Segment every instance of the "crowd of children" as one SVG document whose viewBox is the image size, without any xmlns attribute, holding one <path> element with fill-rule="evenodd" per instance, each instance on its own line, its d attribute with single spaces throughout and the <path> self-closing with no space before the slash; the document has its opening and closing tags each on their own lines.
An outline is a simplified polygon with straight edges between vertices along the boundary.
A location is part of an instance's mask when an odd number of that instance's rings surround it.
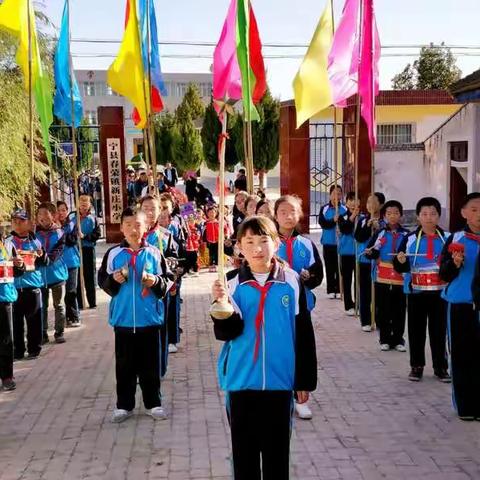
<svg viewBox="0 0 480 480">
<path fill-rule="evenodd" d="M 34 360 L 40 355 L 43 345 L 50 342 L 48 318 L 49 297 L 51 293 L 54 310 L 54 341 L 58 344 L 65 343 L 65 327 L 80 327 L 81 294 L 78 289 L 80 260 L 79 242 L 83 253 L 85 283 L 90 307 L 95 309 L 95 243 L 101 235 L 97 220 L 91 212 L 91 197 L 81 194 L 79 211 L 81 226 L 78 231 L 75 211 L 69 214 L 67 203 L 62 201 L 41 203 L 36 210 L 34 220 L 25 209 L 16 209 L 11 215 L 11 232 L 0 240 L 0 375 L 4 390 L 12 390 L 16 388 L 13 371 L 13 361 Z"/>
</svg>

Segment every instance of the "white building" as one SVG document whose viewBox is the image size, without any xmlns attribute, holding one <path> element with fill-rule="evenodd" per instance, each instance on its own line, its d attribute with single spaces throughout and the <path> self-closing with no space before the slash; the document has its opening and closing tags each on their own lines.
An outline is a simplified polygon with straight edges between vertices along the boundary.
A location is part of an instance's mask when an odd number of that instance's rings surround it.
<svg viewBox="0 0 480 480">
<path fill-rule="evenodd" d="M 107 70 L 79 70 L 75 72 L 84 103 L 84 115 L 88 122 L 93 125 L 98 124 L 97 109 L 101 106 L 120 106 L 124 107 L 126 156 L 127 161 L 143 150 L 143 136 L 142 131 L 136 128 L 131 118 L 133 107 L 127 99 L 116 94 L 106 82 Z M 208 73 L 163 73 L 164 79 L 168 95 L 162 99 L 165 106 L 165 110 L 173 112 L 181 102 L 190 83 L 196 84 L 202 97 L 206 104 L 210 101 L 212 89 L 212 74 Z"/>
</svg>

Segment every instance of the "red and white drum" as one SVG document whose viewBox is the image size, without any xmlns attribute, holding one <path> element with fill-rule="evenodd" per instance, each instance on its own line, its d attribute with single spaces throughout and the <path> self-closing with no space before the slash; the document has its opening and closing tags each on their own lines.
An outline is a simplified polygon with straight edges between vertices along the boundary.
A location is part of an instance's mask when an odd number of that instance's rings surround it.
<svg viewBox="0 0 480 480">
<path fill-rule="evenodd" d="M 377 264 L 377 269 L 376 282 L 379 283 L 393 285 L 398 285 L 400 286 L 404 284 L 403 275 L 395 271 L 392 263 L 379 261 Z"/>
<path fill-rule="evenodd" d="M 0 264 L 0 283 L 13 283 L 14 281 L 14 277 L 13 262 L 11 261 L 1 261 Z"/>
<path fill-rule="evenodd" d="M 446 283 L 440 278 L 439 271 L 439 267 L 435 265 L 425 267 L 418 267 L 412 270 L 411 274 L 412 282 L 412 289 L 419 291 L 437 291 L 441 290 L 446 287 Z"/>
<path fill-rule="evenodd" d="M 20 251 L 16 251 L 23 260 L 25 265 L 25 269 L 28 273 L 35 270 L 35 261 L 37 257 L 37 253 L 35 251 L 19 250 Z"/>
</svg>

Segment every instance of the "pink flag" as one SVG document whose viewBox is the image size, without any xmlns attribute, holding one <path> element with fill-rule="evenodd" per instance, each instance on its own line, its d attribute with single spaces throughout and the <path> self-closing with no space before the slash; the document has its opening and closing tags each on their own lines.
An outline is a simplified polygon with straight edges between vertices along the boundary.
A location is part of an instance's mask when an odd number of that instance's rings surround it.
<svg viewBox="0 0 480 480">
<path fill-rule="evenodd" d="M 375 126 L 375 98 L 379 90 L 379 84 L 378 63 L 381 51 L 380 42 L 375 19 L 373 5 L 373 0 L 346 0 L 340 23 L 335 33 L 329 57 L 329 65 L 328 69 L 332 92 L 333 101 L 336 106 L 344 107 L 348 98 L 356 94 L 359 95 L 362 103 L 361 114 L 367 124 L 371 146 L 375 146 L 376 137 Z M 360 1 L 363 5 L 362 23 L 360 21 Z M 362 43 L 360 47 L 359 43 L 360 36 Z"/>
<path fill-rule="evenodd" d="M 360 0 L 346 0 L 341 19 L 335 32 L 330 52 L 328 58 L 328 70 L 332 94 L 333 102 L 335 106 L 344 107 L 346 104 L 346 100 L 358 92 L 358 39 L 357 35 L 359 19 L 358 21 Z"/>
<path fill-rule="evenodd" d="M 364 0 L 363 19 L 362 47 L 361 59 L 358 76 L 359 80 L 359 95 L 361 99 L 361 114 L 367 125 L 371 147 L 374 148 L 376 143 L 375 101 L 379 91 L 379 77 L 378 64 L 381 52 L 380 42 L 377 28 L 375 20 L 373 0 Z"/>
<path fill-rule="evenodd" d="M 213 97 L 215 100 L 238 99 L 242 99 L 242 90 L 241 75 L 237 59 L 236 27 L 237 5 L 237 0 L 232 0 L 228 12 L 219 41 L 214 51 L 213 74 Z M 215 103 L 215 107 L 219 112 L 219 106 Z"/>
</svg>

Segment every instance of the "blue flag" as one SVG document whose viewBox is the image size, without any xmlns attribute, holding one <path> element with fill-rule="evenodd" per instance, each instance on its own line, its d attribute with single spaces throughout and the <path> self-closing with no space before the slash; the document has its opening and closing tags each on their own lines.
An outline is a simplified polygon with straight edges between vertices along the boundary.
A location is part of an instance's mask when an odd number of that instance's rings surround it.
<svg viewBox="0 0 480 480">
<path fill-rule="evenodd" d="M 157 24 L 155 11 L 154 0 L 149 0 L 150 34 L 150 67 L 152 82 L 152 87 L 158 91 L 163 96 L 167 96 L 167 91 L 165 86 L 161 69 L 159 49 L 158 41 Z M 141 32 L 142 48 L 142 55 L 145 71 L 148 72 L 148 33 L 147 0 L 139 0 L 139 15 Z"/>
<path fill-rule="evenodd" d="M 69 26 L 68 22 L 69 14 L 67 1 L 65 1 L 60 35 L 55 54 L 54 69 L 56 89 L 54 100 L 54 114 L 68 125 L 72 125 L 72 111 L 71 88 L 71 83 L 73 80 L 74 116 L 74 121 L 75 127 L 79 126 L 83 117 L 83 110 L 82 101 L 77 82 L 71 68 L 69 50 Z"/>
</svg>

